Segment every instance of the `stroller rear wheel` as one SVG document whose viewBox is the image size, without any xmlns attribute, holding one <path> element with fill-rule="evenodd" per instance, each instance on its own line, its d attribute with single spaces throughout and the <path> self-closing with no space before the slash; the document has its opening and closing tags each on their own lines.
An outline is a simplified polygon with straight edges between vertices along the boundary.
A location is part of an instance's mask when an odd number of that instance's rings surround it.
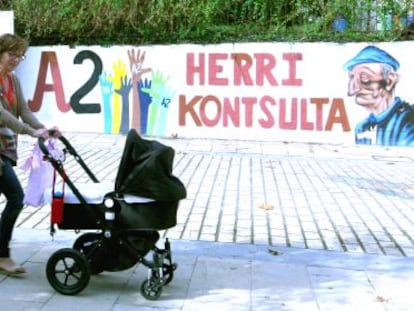
<svg viewBox="0 0 414 311">
<path fill-rule="evenodd" d="M 104 271 L 104 261 L 105 255 L 102 250 L 99 244 L 101 243 L 102 238 L 102 234 L 98 233 L 86 233 L 78 237 L 73 246 L 74 249 L 78 250 L 85 255 L 89 263 L 91 274 L 95 275 L 100 273 Z"/>
<path fill-rule="evenodd" d="M 82 253 L 71 248 L 65 248 L 57 251 L 49 258 L 46 268 L 46 273 L 49 284 L 58 292 L 65 295 L 74 295 L 86 288 L 90 280 L 90 275 L 91 275 L 88 261 Z"/>
</svg>

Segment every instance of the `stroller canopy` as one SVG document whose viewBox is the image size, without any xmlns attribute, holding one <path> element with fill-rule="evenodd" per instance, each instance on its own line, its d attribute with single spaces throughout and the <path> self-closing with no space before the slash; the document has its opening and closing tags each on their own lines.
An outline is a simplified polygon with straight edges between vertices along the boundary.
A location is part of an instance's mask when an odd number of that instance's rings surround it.
<svg viewBox="0 0 414 311">
<path fill-rule="evenodd" d="M 173 163 L 175 152 L 173 148 L 162 144 L 157 141 L 142 139 L 135 130 L 129 130 L 117 174 L 115 182 L 115 192 L 123 194 L 130 194 L 162 201 L 176 201 L 186 197 L 186 189 L 182 182 L 172 174 Z"/>
</svg>

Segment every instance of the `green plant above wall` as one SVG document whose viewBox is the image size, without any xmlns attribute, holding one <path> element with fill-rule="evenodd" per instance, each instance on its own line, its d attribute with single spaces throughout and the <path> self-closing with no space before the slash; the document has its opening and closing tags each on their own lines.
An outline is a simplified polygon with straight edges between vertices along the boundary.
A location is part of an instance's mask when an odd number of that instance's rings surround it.
<svg viewBox="0 0 414 311">
<path fill-rule="evenodd" d="M 288 41 L 304 42 L 321 41 L 341 42 L 356 41 L 390 41 L 414 39 L 414 2 L 410 0 L 364 0 L 277 0 L 98 0 L 85 1 L 79 0 L 38 0 L 34 1 L 20 0 L 0 0 L 0 10 L 14 10 L 16 32 L 30 38 L 31 45 L 62 44 L 100 44 L 135 44 L 214 43 L 229 42 Z"/>
</svg>

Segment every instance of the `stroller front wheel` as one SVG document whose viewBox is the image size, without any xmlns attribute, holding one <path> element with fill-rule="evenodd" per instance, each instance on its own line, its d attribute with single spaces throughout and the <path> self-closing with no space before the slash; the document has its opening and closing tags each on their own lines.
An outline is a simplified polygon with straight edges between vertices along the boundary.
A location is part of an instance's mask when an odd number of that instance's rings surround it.
<svg viewBox="0 0 414 311">
<path fill-rule="evenodd" d="M 70 248 L 65 248 L 59 250 L 52 254 L 47 263 L 46 269 L 46 273 L 49 284 L 58 292 L 65 295 L 74 295 L 82 291 L 89 283 L 91 274 L 89 264 L 87 260 L 83 254 L 77 250 Z"/>
<path fill-rule="evenodd" d="M 166 285 L 170 283 L 173 279 L 174 275 L 174 271 L 176 270 L 177 266 L 176 264 L 172 264 L 164 263 L 162 267 L 163 271 L 163 285 Z M 156 270 L 153 271 L 155 278 L 160 278 L 160 277 Z"/>
<path fill-rule="evenodd" d="M 149 300 L 156 300 L 161 296 L 162 290 L 162 284 L 155 279 L 151 279 L 149 280 L 147 279 L 142 283 L 141 288 L 141 293 L 143 297 Z"/>
</svg>

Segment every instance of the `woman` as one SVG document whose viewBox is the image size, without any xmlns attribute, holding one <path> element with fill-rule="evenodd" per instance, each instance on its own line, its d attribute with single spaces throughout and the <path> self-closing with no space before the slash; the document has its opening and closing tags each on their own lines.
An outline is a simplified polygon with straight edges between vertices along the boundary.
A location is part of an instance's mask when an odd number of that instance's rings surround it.
<svg viewBox="0 0 414 311">
<path fill-rule="evenodd" d="M 28 46 L 27 42 L 23 39 L 15 35 L 9 34 L 0 35 L 0 195 L 3 194 L 7 201 L 2 213 L 0 221 L 0 271 L 10 274 L 18 274 L 26 272 L 24 268 L 13 261 L 10 254 L 9 244 L 12 236 L 12 231 L 19 214 L 23 207 L 24 191 L 13 168 L 16 164 L 17 160 L 17 134 L 25 134 L 46 139 L 48 138 L 48 131 L 43 124 L 39 122 L 29 108 L 23 96 L 19 80 L 13 71 L 24 58 L 24 54 Z M 60 131 L 56 130 L 57 135 L 60 135 Z"/>
</svg>

